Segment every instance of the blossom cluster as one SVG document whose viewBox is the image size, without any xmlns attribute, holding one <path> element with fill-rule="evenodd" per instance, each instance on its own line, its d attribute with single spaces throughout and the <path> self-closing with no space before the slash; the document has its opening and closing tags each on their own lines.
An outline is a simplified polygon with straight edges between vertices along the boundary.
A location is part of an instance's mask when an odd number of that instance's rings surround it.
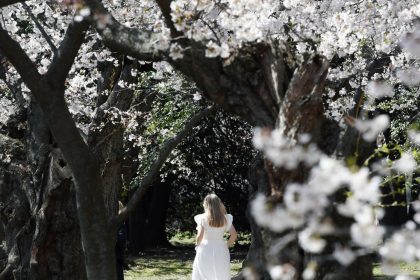
<svg viewBox="0 0 420 280">
<path fill-rule="evenodd" d="M 412 21 L 420 16 L 420 4 L 414 0 L 370 0 L 352 1 L 330 0 L 321 1 L 299 0 L 220 0 L 173 0 L 171 4 L 171 18 L 176 29 L 189 39 L 201 43 L 204 55 L 209 58 L 227 59 L 236 55 L 243 46 L 257 42 L 273 43 L 279 41 L 288 42 L 293 56 L 299 62 L 307 52 L 319 52 L 331 60 L 326 93 L 326 114 L 343 124 L 344 117 L 355 106 L 354 95 L 362 90 L 368 98 L 366 109 L 374 110 L 376 102 L 381 102 L 388 114 L 395 114 L 418 111 L 419 89 L 420 28 Z M 275 166 L 291 170 L 302 164 L 312 169 L 307 182 L 291 183 L 284 188 L 284 206 L 272 205 L 261 194 L 254 200 L 252 211 L 258 223 L 276 232 L 295 229 L 300 246 L 308 252 L 322 253 L 327 243 L 324 236 L 333 235 L 340 231 L 328 217 L 332 208 L 341 215 L 354 220 L 349 231 L 351 243 L 336 245 L 333 257 L 342 265 L 349 265 L 357 255 L 376 250 L 381 241 L 385 230 L 376 224 L 382 213 L 378 207 L 380 199 L 379 186 L 382 182 L 365 168 L 351 170 L 340 161 L 326 156 L 310 143 L 310 135 L 302 135 L 296 140 L 287 139 L 280 129 L 271 131 L 256 129 L 253 140 L 256 148 L 262 150 Z M 51 1 L 25 0 L 26 10 L 19 5 L 12 5 L 2 9 L 2 25 L 23 48 L 42 74 L 46 72 L 53 56 L 54 46 L 58 47 L 72 18 L 71 13 L 76 10 L 75 22 L 92 15 L 87 7 L 62 5 L 70 1 Z M 98 90 L 102 64 L 121 66 L 121 60 L 101 45 L 101 37 L 89 31 L 66 82 L 66 98 L 75 120 L 92 119 L 98 94 L 110 94 Z M 156 1 L 150 0 L 141 1 L 127 0 L 123 1 L 104 1 L 105 5 L 124 26 L 150 31 L 156 35 L 149 44 L 153 51 L 166 50 L 173 60 L 182 59 L 187 48 L 171 36 Z M 387 265 L 419 259 L 418 229 L 411 222 L 404 229 L 395 233 L 379 250 Z M 111 121 L 124 122 L 127 128 L 126 138 L 133 145 L 138 145 L 146 153 L 151 140 L 137 135 L 139 128 L 138 118 L 145 117 L 137 112 L 124 113 L 112 107 L 106 112 Z M 169 93 L 169 88 L 178 92 L 185 90 L 183 81 L 167 62 L 153 64 L 155 71 L 153 78 L 157 82 L 153 90 Z M 379 133 L 391 126 L 391 135 L 394 119 L 382 114 L 370 119 L 364 116 L 353 123 L 366 141 L 374 141 Z M 409 174 L 419 168 L 411 153 L 407 152 L 391 167 L 397 172 Z M 269 269 L 273 279 L 285 279 L 296 273 L 289 264 L 272 265 Z M 15 107 L 3 93 L 0 97 L 0 122 L 4 126 Z M 162 140 L 172 135 L 172 128 L 161 126 L 154 131 Z M 19 76 L 13 67 L 7 67 L 7 80 L 13 83 L 19 81 Z M 409 142 L 418 148 L 420 141 L 418 132 L 411 130 L 408 135 Z M 337 204 L 330 198 L 343 190 L 348 194 L 343 203 Z M 304 273 L 305 279 L 312 279 L 316 265 L 310 263 Z M 186 94 L 198 100 L 202 97 L 195 88 Z M 48 34 L 47 39 L 41 29 L 34 24 L 31 16 L 35 17 Z M 105 27 L 110 18 L 94 18 Z M 133 89 L 133 85 L 117 84 L 122 88 Z M 24 96 L 29 90 L 23 85 Z M 2 160 L 9 161 L 9 157 L 3 156 Z M 375 62 L 381 65 L 377 71 Z M 414 222 L 419 223 L 418 214 Z M 401 254 L 407 248 L 408 254 Z"/>
<path fill-rule="evenodd" d="M 280 129 L 271 130 L 256 128 L 254 132 L 253 142 L 255 147 L 260 150 L 263 150 L 268 159 L 273 162 L 276 166 L 285 168 L 291 170 L 296 168 L 301 162 L 308 166 L 312 166 L 318 162 L 321 156 L 321 152 L 317 149 L 316 145 L 309 143 L 310 139 L 310 135 L 300 135 L 298 143 L 295 143 L 290 139 L 284 136 Z"/>
<path fill-rule="evenodd" d="M 409 221 L 403 229 L 397 231 L 388 239 L 384 241 L 386 228 L 378 224 L 383 214 L 383 210 L 380 206 L 382 194 L 380 188 L 382 181 L 381 177 L 373 176 L 367 167 L 356 169 L 348 167 L 341 161 L 330 157 L 317 150 L 307 154 L 303 153 L 299 144 L 286 139 L 277 129 L 271 133 L 257 128 L 254 138 L 255 147 L 264 151 L 265 156 L 277 166 L 285 168 L 296 168 L 299 162 L 305 162 L 305 156 L 313 164 L 309 176 L 305 183 L 289 183 L 284 188 L 281 204 L 276 203 L 262 194 L 258 194 L 252 202 L 251 213 L 258 224 L 275 232 L 283 233 L 282 237 L 276 242 L 282 246 L 273 246 L 272 250 L 280 251 L 288 243 L 297 239 L 301 248 L 310 253 L 321 255 L 329 254 L 344 267 L 350 265 L 358 256 L 377 251 L 382 255 L 384 271 L 393 274 L 398 274 L 395 268 L 401 261 L 412 262 L 420 260 L 419 231 L 420 217 L 417 213 L 413 221 Z M 389 168 L 398 172 L 412 173 L 419 168 L 411 153 L 407 152 Z M 295 269 L 287 264 L 268 264 L 268 269 L 273 279 L 293 279 L 296 273 Z M 349 235 L 346 244 L 342 241 L 329 245 L 336 249 L 331 253 L 324 252 L 328 243 L 328 236 L 341 236 Z M 302 276 L 305 280 L 315 278 L 317 264 L 311 261 Z M 337 224 L 334 219 L 334 212 L 353 221 L 349 227 Z M 407 201 L 418 211 L 420 207 L 420 201 L 417 197 L 413 202 Z M 317 160 L 313 161 L 313 153 L 317 154 Z M 410 254 L 401 254 L 408 249 Z M 294 161 L 288 165 L 286 161 Z M 284 233 L 291 231 L 292 235 Z"/>
</svg>

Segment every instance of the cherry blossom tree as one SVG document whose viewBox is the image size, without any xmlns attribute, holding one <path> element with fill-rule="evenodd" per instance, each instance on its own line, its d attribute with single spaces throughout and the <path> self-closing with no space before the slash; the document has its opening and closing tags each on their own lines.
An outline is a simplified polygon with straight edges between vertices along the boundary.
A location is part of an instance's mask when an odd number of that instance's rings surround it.
<svg viewBox="0 0 420 280">
<path fill-rule="evenodd" d="M 362 109 L 369 109 L 369 105 L 360 98 L 367 84 L 366 91 L 371 100 L 392 94 L 392 89 L 380 80 L 393 80 L 392 67 L 401 67 L 395 63 L 395 56 L 408 57 L 397 46 L 399 40 L 412 26 L 412 20 L 418 15 L 418 6 L 413 2 L 403 6 L 393 3 L 363 1 L 356 3 L 343 3 L 336 1 L 324 1 L 314 4 L 302 1 L 286 1 L 282 3 L 243 1 L 228 1 L 217 3 L 206 1 L 195 2 L 185 1 L 157 1 L 168 30 L 156 24 L 157 32 L 124 27 L 102 7 L 93 1 L 88 4 L 97 18 L 96 27 L 105 43 L 112 49 L 124 52 L 139 58 L 150 54 L 150 43 L 155 41 L 153 59 L 165 58 L 165 49 L 169 48 L 169 59 L 177 69 L 193 79 L 206 96 L 226 109 L 242 116 L 254 125 L 271 128 L 278 127 L 272 144 L 267 151 L 267 156 L 280 170 L 267 165 L 268 184 L 271 190 L 267 193 L 281 201 L 287 198 L 281 195 L 289 182 L 303 183 L 308 177 L 310 168 L 293 172 L 302 162 L 310 166 L 318 162 L 322 163 L 325 154 L 343 157 L 357 156 L 356 162 L 362 164 L 374 147 L 367 142 L 375 140 L 377 135 L 389 126 L 389 116 L 379 115 L 371 120 L 353 119 L 358 116 L 369 117 Z M 278 278 L 301 274 L 299 270 L 304 264 L 300 256 L 285 257 L 278 261 L 288 263 L 285 269 L 273 264 L 271 277 Z M 356 245 L 371 248 L 377 239 L 367 244 L 360 244 L 368 236 L 381 236 L 381 228 L 360 227 L 356 222 L 351 232 Z M 281 226 L 280 218 L 267 220 L 281 227 L 274 230 L 257 219 L 264 214 L 256 211 L 257 222 L 273 231 L 279 231 L 305 224 L 291 218 L 290 225 Z M 303 232 L 298 244 L 308 252 L 317 253 L 323 246 L 310 250 L 310 237 L 318 234 L 309 229 Z M 358 277 L 365 278 L 372 272 L 365 257 L 363 261 L 344 263 L 366 267 Z M 347 124 L 342 121 L 349 114 L 346 119 L 351 126 L 341 135 L 334 132 Z M 290 141 L 301 141 L 306 146 L 309 137 L 313 145 L 305 147 L 291 145 Z M 358 206 L 346 213 L 342 211 L 340 215 L 353 217 Z M 415 100 L 418 94 L 411 89 L 408 99 Z M 356 232 L 367 230 L 370 235 L 357 237 Z M 335 276 L 351 275 L 352 267 Z M 360 143 L 355 128 L 361 132 L 365 143 Z M 332 272 L 320 270 L 317 277 L 322 277 Z M 374 199 L 370 204 L 379 203 L 377 191 Z M 311 52 L 316 52 L 324 55 L 307 56 Z M 272 240 L 265 240 L 267 247 L 272 246 Z M 380 32 L 373 21 L 385 29 Z M 327 97 L 323 94 L 325 85 L 329 93 Z M 378 182 L 373 180 L 373 189 L 377 188 Z M 367 176 L 364 185 L 368 186 L 370 180 Z M 368 220 L 367 225 L 372 226 L 373 220 Z M 378 81 L 368 84 L 370 78 Z M 303 192 L 304 187 L 297 188 L 298 192 Z M 347 221 L 347 225 L 350 230 L 351 222 Z M 266 129 L 261 135 L 269 134 Z M 337 266 L 329 266 L 337 271 Z M 128 48 L 134 44 L 137 48 Z M 367 211 L 361 216 L 368 216 Z"/>
<path fill-rule="evenodd" d="M 54 274 L 69 279 L 85 277 L 84 264 L 88 278 L 114 279 L 114 243 L 117 225 L 128 215 L 124 211 L 120 217 L 115 219 L 118 191 L 121 184 L 121 157 L 123 122 L 119 121 L 133 99 L 134 89 L 127 85 L 135 78 L 138 62 L 113 57 L 99 46 L 92 49 L 98 57 L 106 55 L 107 61 L 97 64 L 85 58 L 71 70 L 73 63 L 89 25 L 86 21 L 71 22 L 71 16 L 66 7 L 43 4 L 37 7 L 23 3 L 24 11 L 11 7 L 4 23 L 7 29 L 1 29 L 2 39 L 1 53 L 7 55 L 17 71 L 26 71 L 18 77 L 17 72 L 7 64 L 3 64 L 3 80 L 17 103 L 6 107 L 21 106 L 21 119 L 12 118 L 13 108 L 5 117 L 5 134 L 13 137 L 5 137 L 2 142 L 5 170 L 2 191 L 7 213 L 4 220 L 7 234 L 6 250 L 9 256 L 6 266 L 2 272 L 3 278 L 13 274 L 19 277 L 52 278 Z M 191 118 L 179 132 L 165 142 L 159 155 L 144 179 L 135 200 L 140 198 L 148 187 L 171 150 L 184 138 L 195 124 L 215 109 L 211 108 L 204 110 Z M 19 130 L 15 133 L 26 134 L 24 127 L 12 127 L 16 125 L 23 126 L 27 122 L 30 126 L 28 139 L 11 135 L 11 130 Z M 79 188 L 84 189 L 77 200 L 77 209 L 87 211 L 76 217 L 76 202 L 65 197 L 73 197 L 74 191 L 78 193 Z M 47 40 L 51 49 L 41 49 L 41 45 L 31 46 L 35 39 Z M 7 34 L 10 27 L 22 45 L 29 48 L 26 52 Z M 55 12 L 69 16 L 61 21 L 48 21 Z M 61 147 L 67 141 L 74 146 L 66 152 Z M 29 166 L 25 159 L 25 147 L 29 147 Z M 50 101 L 57 104 L 50 107 L 43 107 Z M 80 246 L 79 225 L 82 239 L 83 251 Z M 134 100 L 143 103 L 145 95 Z M 20 89 L 21 78 L 27 87 Z M 49 124 L 54 118 L 57 122 L 55 127 Z M 75 181 L 75 190 L 72 185 L 71 172 Z M 65 36 L 60 45 L 61 35 L 65 32 Z M 66 22 L 69 18 L 71 23 L 68 29 Z M 85 47 L 92 47 L 95 40 Z M 7 195 L 11 189 L 15 195 Z M 65 82 L 69 75 L 70 83 Z M 60 151 L 53 146 L 58 144 Z M 45 26 L 51 29 L 47 33 Z M 38 65 L 44 68 L 38 71 Z M 101 258 L 108 259 L 104 263 Z M 102 75 L 97 79 L 96 74 Z"/>
<path fill-rule="evenodd" d="M 372 272 L 369 254 L 377 250 L 385 230 L 374 223 L 380 215 L 379 171 L 390 169 L 408 174 L 418 170 L 414 152 L 418 144 L 418 131 L 410 132 L 410 147 L 397 163 L 390 167 L 381 162 L 367 168 L 362 165 L 373 152 L 378 135 L 392 124 L 389 113 L 376 110 L 376 102 L 396 97 L 406 101 L 402 104 L 392 104 L 390 110 L 414 117 L 418 114 L 418 29 L 415 21 L 420 15 L 420 5 L 415 1 L 341 1 L 335 0 L 315 1 L 175 0 L 123 1 L 101 2 L 96 0 L 59 2 L 73 7 L 75 14 L 58 3 L 44 4 L 27 1 L 33 8 L 34 32 L 27 35 L 17 32 L 25 26 L 23 10 L 11 5 L 21 1 L 8 0 L 0 2 L 8 10 L 0 32 L 0 51 L 16 69 L 8 68 L 12 89 L 16 80 L 21 79 L 42 110 L 50 130 L 72 172 L 76 185 L 76 198 L 88 279 L 113 279 L 112 235 L 101 193 L 100 155 L 94 153 L 84 141 L 71 115 L 72 93 L 91 94 L 95 84 L 96 62 L 110 56 L 107 50 L 97 45 L 99 40 L 111 51 L 142 61 L 166 61 L 195 84 L 201 95 L 256 127 L 254 146 L 264 152 L 264 158 L 256 160 L 253 184 L 258 190 L 251 210 L 255 220 L 253 232 L 260 245 L 254 246 L 253 263 L 247 271 L 247 277 L 259 279 L 264 274 L 274 279 L 345 279 L 369 279 Z M 403 260 L 395 257 L 402 247 L 419 248 L 416 225 L 412 222 L 385 242 L 379 251 L 388 265 Z M 145 177 L 139 191 L 115 220 L 121 222 L 140 198 L 151 177 Z M 418 249 L 412 249 L 405 261 L 418 260 Z M 36 23 L 40 14 L 46 18 L 48 28 Z M 89 23 L 96 29 L 84 40 Z M 411 207 L 418 208 L 417 198 L 408 201 Z M 69 26 L 63 40 L 61 26 Z M 153 169 L 158 169 L 164 157 L 160 157 Z M 83 51 L 74 64 L 79 47 Z M 42 47 L 45 41 L 48 49 Z"/>
</svg>

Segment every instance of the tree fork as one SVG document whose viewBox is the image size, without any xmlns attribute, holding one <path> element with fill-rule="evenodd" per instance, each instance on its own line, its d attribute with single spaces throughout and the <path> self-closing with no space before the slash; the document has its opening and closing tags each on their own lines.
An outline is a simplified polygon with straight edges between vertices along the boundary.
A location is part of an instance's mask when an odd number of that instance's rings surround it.
<svg viewBox="0 0 420 280">
<path fill-rule="evenodd" d="M 106 216 L 105 206 L 101 192 L 102 182 L 97 161 L 82 138 L 69 111 L 64 98 L 64 82 L 64 78 L 68 73 L 82 42 L 80 38 L 84 36 L 88 26 L 86 23 L 72 23 L 68 29 L 74 28 L 74 32 L 69 31 L 60 47 L 63 51 L 59 57 L 53 59 L 52 65 L 59 65 L 62 61 L 64 66 L 58 73 L 56 78 L 54 72 L 48 72 L 47 77 L 39 74 L 36 67 L 17 42 L 12 39 L 4 29 L 0 29 L 0 50 L 9 60 L 13 64 L 36 99 L 43 111 L 52 133 L 73 173 L 76 184 L 76 193 L 78 214 L 81 232 L 83 248 L 85 253 L 86 269 L 88 279 L 114 280 L 116 273 L 114 244 L 116 228 L 111 227 Z M 84 28 L 78 28 L 81 24 Z"/>
</svg>

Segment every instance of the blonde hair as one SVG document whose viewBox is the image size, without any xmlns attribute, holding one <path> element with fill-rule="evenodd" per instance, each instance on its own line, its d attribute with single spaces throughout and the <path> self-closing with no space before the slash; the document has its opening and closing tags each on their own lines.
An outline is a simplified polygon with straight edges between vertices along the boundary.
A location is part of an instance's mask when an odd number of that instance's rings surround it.
<svg viewBox="0 0 420 280">
<path fill-rule="evenodd" d="M 218 196 L 214 194 L 210 194 L 205 197 L 205 198 L 203 202 L 203 206 L 210 226 L 215 227 L 221 227 L 225 225 L 226 221 L 226 219 L 224 215 L 226 214 L 226 209 L 224 205 Z"/>
</svg>

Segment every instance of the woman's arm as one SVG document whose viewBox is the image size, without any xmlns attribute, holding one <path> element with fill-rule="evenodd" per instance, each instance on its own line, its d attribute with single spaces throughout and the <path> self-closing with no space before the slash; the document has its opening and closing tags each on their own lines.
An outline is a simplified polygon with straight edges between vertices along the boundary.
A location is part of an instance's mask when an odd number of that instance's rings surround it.
<svg viewBox="0 0 420 280">
<path fill-rule="evenodd" d="M 204 233 L 204 229 L 203 226 L 199 226 L 197 234 L 196 239 L 195 245 L 197 246 L 200 245 L 201 242 L 203 238 Z"/>
<path fill-rule="evenodd" d="M 229 246 L 233 246 L 237 238 L 237 233 L 235 228 L 232 224 L 229 230 L 230 237 L 229 238 L 227 242 L 228 247 Z"/>
</svg>

